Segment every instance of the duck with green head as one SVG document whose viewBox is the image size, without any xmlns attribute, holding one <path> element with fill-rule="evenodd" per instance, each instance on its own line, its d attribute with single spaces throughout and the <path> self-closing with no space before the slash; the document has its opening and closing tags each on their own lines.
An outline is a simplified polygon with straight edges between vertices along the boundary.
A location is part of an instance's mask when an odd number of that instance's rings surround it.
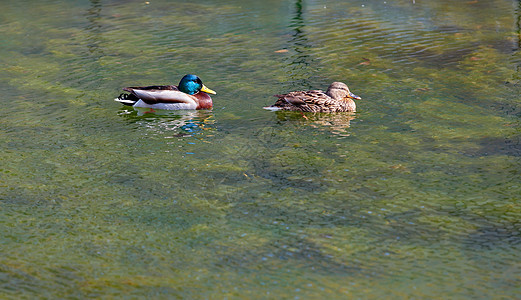
<svg viewBox="0 0 521 300">
<path fill-rule="evenodd" d="M 178 86 L 172 85 L 137 87 L 127 87 L 122 89 L 130 94 L 124 93 L 114 100 L 125 105 L 136 107 L 156 109 L 177 110 L 211 109 L 213 105 L 211 97 L 207 94 L 217 94 L 214 91 L 206 87 L 198 76 L 190 74 L 186 74 L 181 80 Z"/>
</svg>

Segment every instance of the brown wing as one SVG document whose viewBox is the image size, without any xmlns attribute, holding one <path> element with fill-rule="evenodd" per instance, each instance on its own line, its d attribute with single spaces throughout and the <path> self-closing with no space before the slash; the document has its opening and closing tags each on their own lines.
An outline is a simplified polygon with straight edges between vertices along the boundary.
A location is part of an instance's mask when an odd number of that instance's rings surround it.
<svg viewBox="0 0 521 300">
<path fill-rule="evenodd" d="M 309 91 L 304 91 L 292 92 L 287 94 L 275 95 L 278 99 L 273 106 L 286 110 L 309 112 L 328 112 L 351 111 L 355 111 L 356 107 L 354 103 L 351 99 L 346 99 L 350 101 L 341 101 L 335 100 L 321 90 L 311 90 Z"/>
<path fill-rule="evenodd" d="M 321 111 L 321 106 L 322 108 L 323 103 L 331 98 L 323 92 L 319 90 L 312 90 L 308 91 L 295 92 L 289 93 L 285 98 L 287 102 L 295 106 L 296 110 L 304 111 L 309 112 L 314 112 Z"/>
<path fill-rule="evenodd" d="M 316 97 L 316 93 L 322 93 L 319 91 L 298 91 L 294 92 L 291 92 L 287 94 L 273 95 L 279 99 L 276 102 L 273 106 L 278 107 L 284 110 L 301 111 L 314 111 L 310 106 L 309 108 L 309 103 L 308 99 Z"/>
</svg>

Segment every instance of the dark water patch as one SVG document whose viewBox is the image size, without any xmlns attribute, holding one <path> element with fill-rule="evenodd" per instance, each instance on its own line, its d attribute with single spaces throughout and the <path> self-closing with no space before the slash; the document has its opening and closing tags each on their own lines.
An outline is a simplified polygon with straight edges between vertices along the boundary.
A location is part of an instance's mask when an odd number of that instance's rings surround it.
<svg viewBox="0 0 521 300">
<path fill-rule="evenodd" d="M 372 199 L 383 200 L 392 198 L 384 188 L 384 190 L 366 186 L 364 186 L 364 183 L 370 183 L 372 180 L 380 178 L 384 176 L 392 176 L 393 173 L 390 171 L 385 173 L 379 170 L 372 172 L 368 172 L 360 176 L 362 182 L 357 182 L 350 190 L 359 197 L 363 199 Z"/>
<path fill-rule="evenodd" d="M 521 119 L 521 103 L 516 102 L 518 101 L 507 100 L 504 98 L 516 97 L 516 95 L 521 95 L 521 93 L 519 90 L 519 82 L 507 81 L 504 85 L 510 90 L 508 96 L 502 97 L 494 101 L 493 108 L 498 111 L 502 112 L 506 115 L 518 118 L 519 119 L 513 119 L 509 126 L 515 127 L 519 127 L 519 123 Z"/>
<path fill-rule="evenodd" d="M 231 172 L 229 171 L 210 170 L 206 170 L 204 173 L 205 182 L 209 182 L 221 185 L 220 184 L 228 186 L 242 186 L 246 182 L 250 180 L 248 177 L 254 175 L 248 172 L 240 171 Z"/>
<path fill-rule="evenodd" d="M 515 43 L 512 39 L 495 39 L 497 40 L 488 41 L 488 45 L 492 48 L 504 54 L 511 54 L 515 51 L 517 50 Z"/>
<path fill-rule="evenodd" d="M 118 173 L 111 176 L 110 177 L 108 181 L 114 184 L 126 186 L 131 187 L 135 186 L 135 183 L 142 179 L 141 177 L 134 173 L 130 174 L 122 174 Z"/>
<path fill-rule="evenodd" d="M 124 265 L 131 265 L 136 266 L 144 270 L 144 274 L 148 274 L 153 275 L 157 269 L 161 264 L 158 260 L 157 256 L 151 253 L 148 253 L 147 248 L 149 247 L 145 247 L 136 245 L 129 245 L 121 249 L 114 249 L 122 252 L 119 256 L 120 263 Z M 93 255 L 105 255 L 98 251 Z"/>
<path fill-rule="evenodd" d="M 62 134 L 58 133 L 51 128 L 47 127 L 38 127 L 34 128 L 10 128 L 14 132 L 6 136 L 3 137 L 7 139 L 5 146 L 9 151 L 20 151 L 22 154 L 32 150 L 36 150 L 40 153 L 46 151 L 59 151 L 69 147 L 76 147 L 79 145 L 84 145 L 84 143 L 76 139 L 67 139 L 66 137 L 67 133 L 63 132 Z"/>
<path fill-rule="evenodd" d="M 293 199 L 288 199 L 286 204 L 280 202 L 286 200 L 280 198 L 276 200 L 272 196 L 268 197 L 255 197 L 253 194 L 248 197 L 240 197 L 245 200 L 235 203 L 232 213 L 228 217 L 232 220 L 242 220 L 246 222 L 250 220 L 254 220 L 260 224 L 279 224 L 281 229 L 287 226 L 300 228 L 308 226 L 316 228 L 327 228 L 357 226 L 371 221 L 370 219 L 360 215 L 359 210 L 364 210 L 359 204 L 354 205 L 350 204 L 342 205 L 342 201 L 334 201 L 330 199 L 331 203 L 321 205 L 322 210 L 312 209 L 306 209 L 306 204 L 313 201 L 301 197 L 301 201 Z M 299 195 L 295 192 L 294 197 L 298 199 Z M 322 212 L 327 209 L 328 213 Z"/>
<path fill-rule="evenodd" d="M 120 222 L 141 228 L 155 229 L 182 230 L 186 230 L 193 226 L 200 224 L 207 224 L 211 218 L 215 217 L 213 213 L 197 207 L 188 203 L 183 203 L 182 199 L 170 200 L 176 204 L 164 204 L 160 206 L 151 204 L 149 205 L 141 204 L 134 207 L 129 207 L 121 208 L 119 212 L 104 217 L 107 222 Z"/>
<path fill-rule="evenodd" d="M 430 206 L 419 209 L 412 209 L 397 213 L 385 214 L 386 225 L 382 228 L 378 228 L 378 232 L 386 232 L 386 235 L 378 235 L 387 240 L 398 240 L 419 245 L 448 242 L 460 244 L 469 251 L 493 250 L 497 248 L 506 249 L 516 249 L 521 247 L 521 223 L 511 217 L 516 213 L 509 210 L 507 206 L 500 204 L 488 207 L 487 205 L 477 206 L 470 201 L 461 200 L 460 204 L 450 208 L 446 207 L 435 208 Z M 459 228 L 447 221 L 447 217 L 455 217 L 461 219 L 463 227 Z M 502 206 L 506 208 L 507 218 L 498 216 L 495 220 L 492 214 L 501 215 Z M 479 211 L 490 211 L 494 212 L 487 214 L 483 214 Z M 436 221 L 427 223 L 426 220 Z"/>
<path fill-rule="evenodd" d="M 230 269 L 241 272 L 255 272 L 260 266 L 270 272 L 280 272 L 287 268 L 293 269 L 297 268 L 303 271 L 310 272 L 315 272 L 322 275 L 333 274 L 341 276 L 368 276 L 372 271 L 360 267 L 358 262 L 353 261 L 347 262 L 338 261 L 330 255 L 326 254 L 320 246 L 310 240 L 293 237 L 279 239 L 270 243 L 262 245 L 254 250 L 246 250 L 224 247 L 217 247 L 216 251 L 219 261 L 216 265 L 218 268 Z"/>
<path fill-rule="evenodd" d="M 4 264 L 0 264 L 0 292 L 9 298 L 9 294 L 15 298 L 30 298 L 53 297 L 55 288 L 60 290 L 60 294 L 71 296 L 78 297 L 82 294 L 78 288 L 85 279 L 82 272 L 82 267 L 74 264 L 63 264 L 48 266 L 42 269 L 37 270 L 27 261 L 12 265 Z"/>
<path fill-rule="evenodd" d="M 474 157 L 478 157 L 494 155 L 506 155 L 516 157 L 521 157 L 521 144 L 519 138 L 498 138 L 486 137 L 476 141 L 479 146 L 479 149 L 472 151 L 464 151 L 465 155 L 468 155 Z"/>
<path fill-rule="evenodd" d="M 425 61 L 432 63 L 445 66 L 453 65 L 463 60 L 475 50 L 475 48 L 479 46 L 479 44 L 475 43 L 474 44 L 466 45 L 465 48 L 459 49 L 452 49 L 442 52 L 441 54 L 429 57 L 425 57 Z"/>
<path fill-rule="evenodd" d="M 21 292 L 24 293 L 28 293 L 32 294 L 36 296 L 38 293 L 41 297 L 47 293 L 45 292 L 47 283 L 38 276 L 38 274 L 31 274 L 19 267 L 0 264 L 0 289 L 5 295 L 9 295 L 19 297 Z"/>
<path fill-rule="evenodd" d="M 21 51 L 20 53 L 24 55 L 40 55 L 51 54 L 49 53 L 44 53 L 48 50 L 42 45 L 34 45 L 26 47 L 25 47 L 20 50 Z"/>
<path fill-rule="evenodd" d="M 386 130 L 390 132 L 399 132 L 397 133 L 404 132 L 410 132 L 415 130 L 408 124 L 404 123 L 392 123 L 394 124 L 389 124 L 388 128 Z"/>
<path fill-rule="evenodd" d="M 298 177 L 303 177 L 310 176 L 318 170 L 309 169 L 305 167 L 302 169 L 287 169 L 282 166 L 274 165 L 267 161 L 264 163 L 257 161 L 254 165 L 254 167 L 251 171 L 251 173 L 271 181 L 275 189 L 296 188 L 311 192 L 317 192 L 328 187 L 324 182 Z"/>
<path fill-rule="evenodd" d="M 433 28 L 433 31 L 440 33 L 446 34 L 451 33 L 456 33 L 464 31 L 466 31 L 467 30 L 463 27 L 458 26 L 454 25 L 440 25 Z"/>
<path fill-rule="evenodd" d="M 156 180 L 140 178 L 138 175 L 129 189 L 134 192 L 132 193 L 133 197 L 141 201 L 146 202 L 151 200 L 160 199 L 168 201 L 172 200 L 172 191 L 180 191 L 180 187 L 176 186 L 175 182 L 166 184 L 162 184 L 162 183 Z"/>
<path fill-rule="evenodd" d="M 427 214 L 424 210 L 418 209 L 410 209 L 405 211 L 386 215 L 387 225 L 382 228 L 378 228 L 378 230 L 382 230 L 386 234 L 380 236 L 385 239 L 392 240 L 398 240 L 419 245 L 426 245 L 434 243 L 438 243 L 447 240 L 446 232 L 441 231 L 434 225 L 428 224 L 419 220 Z"/>
<path fill-rule="evenodd" d="M 456 216 L 474 225 L 473 227 L 469 227 L 470 233 L 466 235 L 469 239 L 476 238 L 483 236 L 485 241 L 489 236 L 492 242 L 497 242 L 498 240 L 507 236 L 518 237 L 521 233 L 521 223 L 515 218 L 516 212 L 514 204 L 516 199 L 504 200 L 500 200 L 492 198 L 488 199 L 484 197 L 476 197 L 476 199 L 466 201 L 465 206 L 456 207 L 449 209 L 445 208 L 438 211 L 441 214 L 448 214 L 452 216 Z M 468 243 L 468 246 L 472 246 L 474 243 Z M 495 234 L 498 238 L 493 237 Z M 516 241 L 515 245 L 519 244 Z"/>
<path fill-rule="evenodd" d="M 50 188 L 56 192 L 55 196 L 49 195 L 49 188 L 47 187 L 26 188 L 17 186 L 10 186 L 0 193 L 0 202 L 9 205 L 17 206 L 40 207 L 46 207 L 59 205 L 62 200 L 58 195 L 59 195 L 55 188 Z"/>
<path fill-rule="evenodd" d="M 500 223 L 489 221 L 485 222 L 489 224 L 483 224 L 475 231 L 469 234 L 467 238 L 464 242 L 466 248 L 476 250 L 492 250 L 497 248 L 516 249 L 521 250 L 521 222 L 514 222 L 508 223 L 504 221 L 500 221 Z M 483 219 L 484 222 L 487 219 Z"/>
</svg>

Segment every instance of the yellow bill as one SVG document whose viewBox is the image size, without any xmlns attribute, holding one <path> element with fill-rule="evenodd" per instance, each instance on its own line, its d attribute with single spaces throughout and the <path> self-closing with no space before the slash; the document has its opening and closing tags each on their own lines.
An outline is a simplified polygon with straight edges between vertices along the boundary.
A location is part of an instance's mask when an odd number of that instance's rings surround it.
<svg viewBox="0 0 521 300">
<path fill-rule="evenodd" d="M 210 89 L 203 84 L 203 87 L 202 85 L 201 91 L 209 94 L 216 94 L 216 92 Z"/>
</svg>

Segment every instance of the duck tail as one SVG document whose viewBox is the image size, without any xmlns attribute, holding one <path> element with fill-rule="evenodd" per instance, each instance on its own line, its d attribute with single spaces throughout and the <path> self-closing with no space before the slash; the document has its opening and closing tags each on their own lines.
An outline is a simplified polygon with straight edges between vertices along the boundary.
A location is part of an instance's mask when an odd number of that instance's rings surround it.
<svg viewBox="0 0 521 300">
<path fill-rule="evenodd" d="M 263 107 L 263 109 L 271 111 L 278 111 L 283 110 L 283 108 L 275 106 L 266 106 L 268 107 Z"/>
<path fill-rule="evenodd" d="M 123 93 L 113 100 L 115 101 L 125 105 L 132 106 L 139 100 L 137 97 L 132 94 L 129 94 Z"/>
</svg>

